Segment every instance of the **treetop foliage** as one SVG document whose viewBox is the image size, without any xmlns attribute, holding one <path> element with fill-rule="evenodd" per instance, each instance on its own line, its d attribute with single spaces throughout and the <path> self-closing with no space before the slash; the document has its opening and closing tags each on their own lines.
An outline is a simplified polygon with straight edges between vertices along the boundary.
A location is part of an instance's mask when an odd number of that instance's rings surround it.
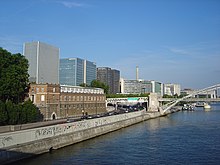
<svg viewBox="0 0 220 165">
<path fill-rule="evenodd" d="M 108 94 L 109 90 L 109 86 L 102 82 L 98 80 L 93 80 L 91 83 L 91 87 L 95 87 L 104 89 L 105 94 Z"/>
<path fill-rule="evenodd" d="M 24 102 L 23 101 L 26 93 L 28 89 L 28 76 L 29 78 L 28 71 L 28 61 L 25 57 L 18 53 L 19 54 L 12 54 L 6 50 L 0 48 L 0 98 L 4 103 L 8 100 L 10 100 L 14 103 Z"/>
<path fill-rule="evenodd" d="M 100 88 L 104 89 L 105 94 L 108 94 L 109 88 L 109 86 L 102 82 L 98 80 L 93 80 L 90 85 L 83 83 L 79 85 L 82 87 L 91 87 Z"/>
</svg>

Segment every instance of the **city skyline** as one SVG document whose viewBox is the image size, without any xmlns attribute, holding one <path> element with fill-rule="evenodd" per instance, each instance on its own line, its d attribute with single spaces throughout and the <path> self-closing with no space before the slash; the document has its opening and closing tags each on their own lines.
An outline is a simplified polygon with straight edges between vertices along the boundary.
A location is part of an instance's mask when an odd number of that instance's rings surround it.
<svg viewBox="0 0 220 165">
<path fill-rule="evenodd" d="M 220 1 L 216 0 L 186 1 L 178 1 L 172 0 L 168 1 L 122 0 L 111 0 L 107 1 L 91 0 L 49 0 L 29 1 L 25 0 L 21 1 L 10 0 L 1 2 L 2 7 L 0 14 L 0 46 L 14 53 L 23 53 L 23 42 L 41 41 L 60 48 L 60 58 L 66 58 L 77 57 L 96 62 L 98 68 L 105 66 L 118 69 L 124 79 L 135 79 L 135 67 L 139 65 L 139 79 L 154 80 L 166 83 L 178 83 L 184 88 L 191 88 L 198 89 L 213 85 L 220 82 L 220 70 L 219 66 L 220 56 Z"/>
</svg>

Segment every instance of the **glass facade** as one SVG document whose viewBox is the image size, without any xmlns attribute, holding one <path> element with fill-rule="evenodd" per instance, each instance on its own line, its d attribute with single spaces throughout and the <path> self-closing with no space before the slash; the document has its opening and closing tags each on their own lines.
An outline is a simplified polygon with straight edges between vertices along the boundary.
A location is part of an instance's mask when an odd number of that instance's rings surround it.
<svg viewBox="0 0 220 165">
<path fill-rule="evenodd" d="M 161 94 L 161 83 L 159 82 L 155 82 L 155 93 Z"/>
<path fill-rule="evenodd" d="M 83 79 L 84 81 L 84 60 L 77 58 L 76 59 L 76 73 L 75 71 L 76 75 L 76 84 L 73 85 L 79 86 L 79 85 L 84 83 Z"/>
<path fill-rule="evenodd" d="M 84 83 L 85 82 L 90 85 L 91 81 L 95 79 L 96 79 L 96 67 L 95 63 L 78 58 L 69 58 L 65 59 L 60 59 L 60 71 L 59 69 L 60 77 L 60 84 L 65 85 L 79 86 L 79 85 Z"/>
<path fill-rule="evenodd" d="M 70 59 L 60 59 L 60 65 L 59 74 L 60 80 L 60 84 L 65 85 L 76 85 L 76 59 L 74 58 Z"/>
<path fill-rule="evenodd" d="M 87 84 L 91 85 L 89 84 L 94 80 L 96 80 L 97 75 L 96 68 L 96 64 L 94 62 L 86 61 L 86 84 Z"/>
</svg>

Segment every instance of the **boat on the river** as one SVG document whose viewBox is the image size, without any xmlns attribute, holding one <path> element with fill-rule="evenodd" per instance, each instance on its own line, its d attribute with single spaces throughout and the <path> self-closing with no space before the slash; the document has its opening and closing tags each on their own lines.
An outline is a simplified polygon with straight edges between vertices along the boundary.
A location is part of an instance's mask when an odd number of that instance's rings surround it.
<svg viewBox="0 0 220 165">
<path fill-rule="evenodd" d="M 197 102 L 195 106 L 198 107 L 204 107 L 205 102 Z"/>
<path fill-rule="evenodd" d="M 211 109 L 211 107 L 208 103 L 204 103 L 204 109 L 206 110 Z"/>
<path fill-rule="evenodd" d="M 194 106 L 189 104 L 184 104 L 184 107 L 183 105 L 182 110 L 190 111 L 194 111 Z"/>
</svg>

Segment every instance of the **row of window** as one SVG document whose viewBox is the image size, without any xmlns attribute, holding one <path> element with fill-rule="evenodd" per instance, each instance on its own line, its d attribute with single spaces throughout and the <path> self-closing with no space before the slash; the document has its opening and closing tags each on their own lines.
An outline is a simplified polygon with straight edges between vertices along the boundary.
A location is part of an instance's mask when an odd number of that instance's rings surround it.
<svg viewBox="0 0 220 165">
<path fill-rule="evenodd" d="M 62 105 L 60 105 L 60 108 L 63 109 L 82 109 L 80 110 L 86 109 L 90 109 L 101 108 L 105 108 L 105 104 L 100 104 L 96 103 L 98 104 L 74 104 L 66 105 L 68 104 Z"/>
<path fill-rule="evenodd" d="M 105 101 L 105 97 L 103 96 L 60 96 L 60 101 Z"/>
<path fill-rule="evenodd" d="M 84 88 L 80 88 L 74 87 L 76 88 L 72 87 L 61 87 L 61 92 L 65 92 L 66 94 L 66 92 L 73 93 L 84 93 L 99 94 L 104 94 L 104 90 L 102 89 L 94 89 Z M 36 93 L 43 92 L 45 92 L 45 88 L 43 87 L 36 87 Z M 35 92 L 35 88 L 33 86 L 31 90 L 32 92 L 33 93 Z M 56 88 L 54 87 L 52 92 L 56 92 Z"/>
<path fill-rule="evenodd" d="M 101 89 L 95 89 L 81 88 L 67 87 L 61 87 L 61 92 L 65 92 L 78 93 L 87 93 L 100 94 L 104 94 L 104 91 Z"/>
<path fill-rule="evenodd" d="M 84 102 L 89 101 L 105 101 L 105 97 L 103 96 L 60 96 L 60 101 L 79 101 L 83 102 L 86 101 Z M 45 101 L 45 95 L 41 95 L 40 99 L 42 103 L 43 102 Z M 53 99 L 54 101 L 55 97 L 53 94 Z"/>
<path fill-rule="evenodd" d="M 45 91 L 44 87 L 38 88 L 40 87 L 36 87 L 36 93 L 42 92 L 46 92 Z M 32 87 L 32 93 L 34 93 L 34 87 Z M 53 88 L 53 92 L 56 92 L 56 88 Z"/>
</svg>

